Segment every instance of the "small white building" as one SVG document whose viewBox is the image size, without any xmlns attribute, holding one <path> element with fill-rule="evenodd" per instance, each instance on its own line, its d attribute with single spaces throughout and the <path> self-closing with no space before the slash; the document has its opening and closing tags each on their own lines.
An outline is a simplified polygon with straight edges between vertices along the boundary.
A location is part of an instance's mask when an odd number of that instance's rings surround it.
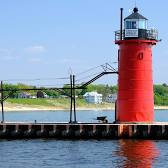
<svg viewBox="0 0 168 168">
<path fill-rule="evenodd" d="M 115 103 L 117 99 L 117 94 L 111 94 L 107 96 L 106 101 L 106 102 L 111 103 Z"/>
<path fill-rule="evenodd" d="M 83 96 L 85 100 L 89 103 L 92 103 L 97 104 L 102 103 L 102 94 L 98 94 L 97 92 L 86 92 Z"/>
<path fill-rule="evenodd" d="M 36 99 L 38 97 L 35 95 L 31 95 L 30 98 L 32 99 Z"/>
</svg>

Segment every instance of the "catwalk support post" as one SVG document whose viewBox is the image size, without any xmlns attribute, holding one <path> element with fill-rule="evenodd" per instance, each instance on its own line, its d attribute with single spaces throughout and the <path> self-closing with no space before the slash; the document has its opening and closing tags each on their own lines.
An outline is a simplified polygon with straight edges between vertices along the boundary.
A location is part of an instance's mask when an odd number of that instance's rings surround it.
<svg viewBox="0 0 168 168">
<path fill-rule="evenodd" d="M 76 95 L 75 82 L 75 75 L 73 75 L 73 96 L 74 110 L 74 122 L 76 123 L 77 122 L 76 119 Z"/>
<path fill-rule="evenodd" d="M 2 117 L 2 121 L 1 121 L 3 124 L 4 120 L 4 112 L 3 99 L 4 98 L 3 93 L 3 81 L 1 81 L 1 103 Z"/>
<path fill-rule="evenodd" d="M 72 123 L 72 116 L 73 102 L 73 90 L 72 86 L 73 88 L 72 81 L 72 75 L 70 75 L 70 88 L 71 86 L 70 93 L 71 102 L 70 109 L 70 119 L 69 123 Z"/>
</svg>

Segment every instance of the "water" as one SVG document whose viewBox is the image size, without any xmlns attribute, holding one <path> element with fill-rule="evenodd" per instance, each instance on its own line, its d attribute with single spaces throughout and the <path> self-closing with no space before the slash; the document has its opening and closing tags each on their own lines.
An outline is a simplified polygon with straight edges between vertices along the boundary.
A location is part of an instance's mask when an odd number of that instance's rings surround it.
<svg viewBox="0 0 168 168">
<path fill-rule="evenodd" d="M 17 121 L 34 122 L 35 119 L 38 122 L 69 122 L 69 111 L 24 111 L 25 112 L 21 111 L 17 112 L 5 112 L 5 121 Z M 114 110 L 104 110 L 100 111 L 96 110 L 88 110 L 84 111 L 77 111 L 77 120 L 80 122 L 97 122 L 96 120 L 97 116 L 107 116 L 107 118 L 109 122 L 113 122 L 115 117 L 114 114 L 115 116 Z M 168 121 L 168 110 L 155 110 L 155 121 Z M 1 119 L 1 114 L 0 116 L 0 121 Z"/>
<path fill-rule="evenodd" d="M 69 111 L 24 111 L 26 112 L 20 111 L 22 112 L 6 112 L 5 115 L 5 120 L 8 121 L 22 121 L 31 122 L 35 120 L 38 122 L 69 122 L 69 115 L 70 115 Z M 114 111 L 109 111 L 111 110 L 105 111 L 96 111 L 98 110 L 92 111 L 89 110 L 85 111 L 77 111 L 77 120 L 80 122 L 97 122 L 96 120 L 97 116 L 107 116 L 109 122 L 113 122 L 114 120 Z"/>
<path fill-rule="evenodd" d="M 168 159 L 168 148 L 167 141 L 161 141 L 139 140 L 114 140 L 104 141 L 90 140 L 86 141 L 78 140 L 74 141 L 54 140 L 20 140 L 8 141 L 4 140 L 0 142 L 0 150 L 1 154 L 0 159 L 0 167 L 5 168 L 56 168 L 54 167 L 63 168 L 99 168 L 106 167 L 104 168 L 117 167 L 138 167 L 142 168 L 157 167 L 167 167 Z"/>
<path fill-rule="evenodd" d="M 126 167 L 131 168 L 138 167 L 142 168 L 159 167 L 166 168 L 168 163 L 168 146 L 166 140 L 161 140 L 157 141 L 153 140 L 103 140 L 100 141 L 96 140 L 49 140 L 39 139 L 37 140 L 14 140 L 10 141 L 4 140 L 0 140 L 0 168 L 57 168 L 101 168 L 103 167 L 108 168 L 112 168 L 114 167 L 119 168 Z M 8 112 L 4 115 L 7 121 L 34 121 L 35 118 L 38 121 L 69 121 L 69 113 L 65 111 L 55 112 Z M 77 113 L 78 121 L 84 122 L 87 121 L 94 122 L 97 116 L 106 115 L 109 121 L 114 121 L 114 111 L 80 111 Z M 168 110 L 159 110 L 155 112 L 155 121 L 168 121 Z"/>
</svg>

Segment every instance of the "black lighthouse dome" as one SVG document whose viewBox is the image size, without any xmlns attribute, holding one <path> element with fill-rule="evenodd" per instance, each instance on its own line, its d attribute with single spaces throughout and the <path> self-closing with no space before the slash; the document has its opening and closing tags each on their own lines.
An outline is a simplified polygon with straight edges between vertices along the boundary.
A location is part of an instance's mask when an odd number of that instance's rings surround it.
<svg viewBox="0 0 168 168">
<path fill-rule="evenodd" d="M 132 19 L 136 19 L 149 20 L 143 16 L 142 15 L 138 13 L 138 9 L 136 6 L 133 10 L 133 11 L 134 12 L 123 20 Z"/>
</svg>

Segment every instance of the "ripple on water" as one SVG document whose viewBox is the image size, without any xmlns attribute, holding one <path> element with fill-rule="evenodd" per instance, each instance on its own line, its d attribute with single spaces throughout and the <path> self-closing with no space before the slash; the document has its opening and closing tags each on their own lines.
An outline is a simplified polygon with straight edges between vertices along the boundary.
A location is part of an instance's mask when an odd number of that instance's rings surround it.
<svg viewBox="0 0 168 168">
<path fill-rule="evenodd" d="M 49 168 L 53 168 L 57 167 L 62 168 L 66 167 L 81 168 L 87 167 L 88 168 L 114 167 L 156 167 L 160 166 L 164 167 L 166 165 L 168 152 L 167 141 L 138 140 L 114 140 L 110 141 L 86 140 L 71 141 L 55 140 L 22 140 L 8 141 L 4 140 L 0 142 L 0 147 L 1 155 L 0 159 L 1 167 L 6 168 L 20 168 L 24 166 L 24 168 L 42 168 L 40 167 Z"/>
</svg>

